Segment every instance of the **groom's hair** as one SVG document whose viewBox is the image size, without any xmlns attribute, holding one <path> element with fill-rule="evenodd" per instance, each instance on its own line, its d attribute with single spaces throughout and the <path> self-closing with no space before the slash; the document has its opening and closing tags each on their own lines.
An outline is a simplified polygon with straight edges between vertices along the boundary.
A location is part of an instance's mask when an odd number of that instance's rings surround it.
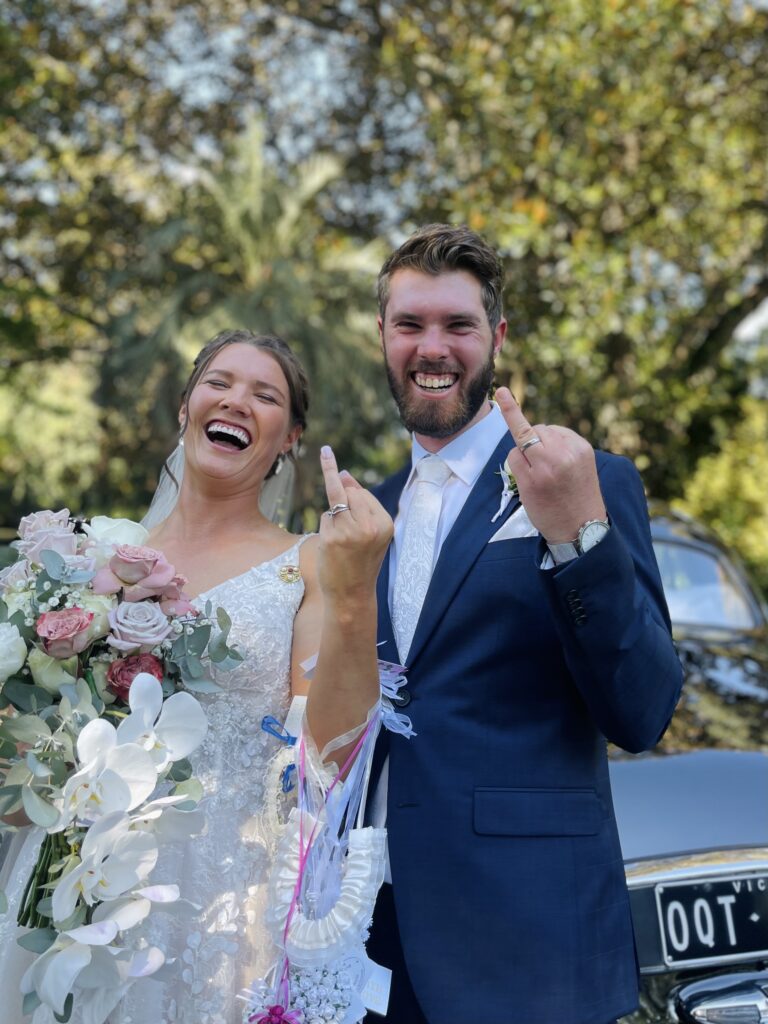
<svg viewBox="0 0 768 1024">
<path fill-rule="evenodd" d="M 445 272 L 466 271 L 475 277 L 481 286 L 483 304 L 491 330 L 495 330 L 502 316 L 503 267 L 498 253 L 483 239 L 467 227 L 436 223 L 421 227 L 386 259 L 378 276 L 378 299 L 379 313 L 383 322 L 388 302 L 390 281 L 396 270 L 411 269 L 435 276 Z"/>
</svg>

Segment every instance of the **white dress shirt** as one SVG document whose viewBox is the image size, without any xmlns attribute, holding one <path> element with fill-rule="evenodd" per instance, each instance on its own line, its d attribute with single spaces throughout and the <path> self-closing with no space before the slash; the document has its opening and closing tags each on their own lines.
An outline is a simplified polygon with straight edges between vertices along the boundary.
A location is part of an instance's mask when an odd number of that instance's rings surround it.
<svg viewBox="0 0 768 1024">
<path fill-rule="evenodd" d="M 489 413 L 446 445 L 435 454 L 449 466 L 453 474 L 443 486 L 443 498 L 436 539 L 433 563 L 433 569 L 444 541 L 453 526 L 481 472 L 501 440 L 509 431 L 499 407 L 492 402 Z M 412 448 L 412 468 L 402 492 L 394 525 L 394 535 L 390 550 L 388 599 L 391 613 L 394 582 L 397 573 L 398 555 L 401 549 L 404 525 L 412 498 L 416 464 L 429 453 L 414 437 Z M 502 485 L 500 477 L 499 491 Z"/>
</svg>

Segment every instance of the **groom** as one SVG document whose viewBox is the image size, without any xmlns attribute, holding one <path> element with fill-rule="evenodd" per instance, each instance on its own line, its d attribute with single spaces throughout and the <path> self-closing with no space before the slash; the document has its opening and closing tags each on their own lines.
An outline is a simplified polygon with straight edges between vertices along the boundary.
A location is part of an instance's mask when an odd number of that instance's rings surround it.
<svg viewBox="0 0 768 1024">
<path fill-rule="evenodd" d="M 608 778 L 606 738 L 631 752 L 647 749 L 662 736 L 678 697 L 682 679 L 650 538 L 643 487 L 629 460 L 593 450 L 588 441 L 562 426 L 530 424 L 507 388 L 487 399 L 506 329 L 501 306 L 502 268 L 497 254 L 478 236 L 464 227 L 430 225 L 417 232 L 386 260 L 379 277 L 379 330 L 390 387 L 413 442 L 412 461 L 378 489 L 378 496 L 395 518 L 395 535 L 379 581 L 380 656 L 407 665 L 409 713 L 418 736 L 410 742 L 389 733 L 379 742 L 369 818 L 388 827 L 392 885 L 382 886 L 369 945 L 370 956 L 394 970 L 388 1021 L 394 1024 L 605 1024 L 636 1007 L 637 985 L 632 926 Z"/>
</svg>

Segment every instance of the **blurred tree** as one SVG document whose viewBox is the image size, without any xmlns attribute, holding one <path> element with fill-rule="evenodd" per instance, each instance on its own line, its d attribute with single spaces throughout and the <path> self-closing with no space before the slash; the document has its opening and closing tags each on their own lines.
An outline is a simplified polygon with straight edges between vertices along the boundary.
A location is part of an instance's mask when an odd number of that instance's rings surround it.
<svg viewBox="0 0 768 1024">
<path fill-rule="evenodd" d="M 102 363 L 98 401 L 104 412 L 105 458 L 115 457 L 115 437 L 153 457 L 132 464 L 127 460 L 100 476 L 99 502 L 107 502 L 119 481 L 129 495 L 146 494 L 148 466 L 155 474 L 177 433 L 178 396 L 196 353 L 208 339 L 226 327 L 243 326 L 264 333 L 277 333 L 292 345 L 307 369 L 312 389 L 310 428 L 304 441 L 309 472 L 302 475 L 299 507 L 323 505 L 315 459 L 321 444 L 332 444 L 342 464 L 357 472 L 375 460 L 375 445 L 388 417 L 383 376 L 379 371 L 373 304 L 374 277 L 382 256 L 376 244 L 357 245 L 326 226 L 316 207 L 327 185 L 342 174 L 342 166 L 334 157 L 318 155 L 298 167 L 289 183 L 281 182 L 264 160 L 261 127 L 255 121 L 221 156 L 205 164 L 184 164 L 170 215 L 145 237 L 144 256 L 130 272 L 130 291 L 142 298 L 106 328 L 110 343 Z"/>
<path fill-rule="evenodd" d="M 419 219 L 464 220 L 497 242 L 507 254 L 510 336 L 505 365 L 534 418 L 568 423 L 604 446 L 633 455 L 654 495 L 679 495 L 693 464 L 717 442 L 714 421 L 734 422 L 752 369 L 732 348 L 733 330 L 768 294 L 768 11 L 748 3 L 722 4 L 708 0 L 549 0 L 545 4 L 518 0 L 435 0 L 427 5 L 395 5 L 386 44 L 386 71 L 403 93 L 419 98 L 428 120 L 430 143 L 419 162 L 401 170 L 396 180 L 419 196 Z"/>
<path fill-rule="evenodd" d="M 766 490 L 768 475 L 768 402 L 749 395 L 739 405 L 740 419 L 729 432 L 721 437 L 719 450 L 700 459 L 693 474 L 686 484 L 683 499 L 675 503 L 681 510 L 707 522 L 715 528 L 723 540 L 737 550 L 768 598 L 768 500 Z"/>
<path fill-rule="evenodd" d="M 354 0 L 339 6 L 320 0 L 247 3 L 243 0 L 30 1 L 3 8 L 0 24 L 0 226 L 0 334 L 9 407 L 37 409 L 41 446 L 51 394 L 23 371 L 29 360 L 62 368 L 61 383 L 75 365 L 93 382 L 100 415 L 89 425 L 90 451 L 98 447 L 92 486 L 65 474 L 48 480 L 56 495 L 87 507 L 140 506 L 175 425 L 175 394 L 191 349 L 231 316 L 295 339 L 316 378 L 314 421 L 351 467 L 386 471 L 402 450 L 389 405 L 370 371 L 372 333 L 369 252 L 362 241 L 433 219 L 465 220 L 502 247 L 508 264 L 507 302 L 512 327 L 504 367 L 534 418 L 564 422 L 636 460 L 656 496 L 679 496 L 690 472 L 739 418 L 739 401 L 759 372 L 752 357 L 732 344 L 733 327 L 768 295 L 768 145 L 768 11 L 748 2 L 726 5 L 710 0 L 433 0 L 424 5 Z M 0 483 L 0 500 L 13 518 L 42 485 L 31 437 L 6 434 L 0 444 L 0 467 L 22 478 Z M 248 113 L 256 110 L 262 129 L 258 170 L 230 140 L 248 138 Z M 331 328 L 345 356 L 328 363 L 317 337 Z M 308 180 L 305 198 L 291 194 Z"/>
</svg>

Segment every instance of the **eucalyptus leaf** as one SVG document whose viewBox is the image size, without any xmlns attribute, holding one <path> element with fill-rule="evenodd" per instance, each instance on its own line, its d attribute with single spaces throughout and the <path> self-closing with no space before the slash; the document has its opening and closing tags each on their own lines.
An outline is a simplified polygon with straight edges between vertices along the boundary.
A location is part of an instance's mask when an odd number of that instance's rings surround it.
<svg viewBox="0 0 768 1024">
<path fill-rule="evenodd" d="M 32 822 L 45 828 L 51 828 L 59 819 L 59 813 L 55 807 L 29 786 L 23 786 L 22 791 L 22 802 L 26 813 Z"/>
<path fill-rule="evenodd" d="M 17 752 L 16 743 L 10 740 L 0 738 L 0 759 L 4 759 L 9 760 L 15 757 Z"/>
<path fill-rule="evenodd" d="M 34 712 L 53 703 L 53 698 L 47 691 L 31 683 L 23 682 L 17 677 L 13 677 L 7 680 L 3 688 L 3 693 L 17 709 L 26 712 Z"/>
<path fill-rule="evenodd" d="M 204 613 L 206 618 L 210 618 L 212 611 L 212 603 L 210 599 L 205 602 Z"/>
<path fill-rule="evenodd" d="M 4 891 L 0 890 L 0 915 L 6 914 L 8 911 L 8 903 L 6 895 Z"/>
<path fill-rule="evenodd" d="M 56 923 L 60 931 L 70 930 L 82 926 L 86 921 L 88 908 L 84 903 L 80 903 L 72 914 L 66 920 Z"/>
<path fill-rule="evenodd" d="M 196 804 L 201 800 L 204 794 L 203 787 L 197 778 L 190 778 L 178 784 L 173 791 L 174 795 L 185 795 Z"/>
<path fill-rule="evenodd" d="M 21 808 L 21 800 L 22 786 L 18 784 L 6 785 L 0 788 L 0 815 L 6 815 L 14 812 Z"/>
<path fill-rule="evenodd" d="M 52 784 L 61 789 L 63 788 L 70 774 L 70 770 L 64 757 L 60 757 L 52 758 L 49 765 L 51 774 L 50 780 Z M 69 761 L 72 762 L 73 758 L 70 756 Z"/>
<path fill-rule="evenodd" d="M 67 698 L 73 708 L 79 704 L 79 698 L 75 682 L 70 683 L 64 683 L 60 688 L 61 695 Z"/>
<path fill-rule="evenodd" d="M 217 606 L 216 617 L 220 629 L 226 636 L 231 628 L 232 621 L 225 609 Z"/>
<path fill-rule="evenodd" d="M 173 643 L 171 649 L 171 661 L 178 662 L 186 656 L 187 645 L 186 642 L 187 639 L 186 634 L 182 633 L 178 637 Z"/>
<path fill-rule="evenodd" d="M 208 649 L 208 654 L 210 661 L 217 664 L 226 658 L 228 654 L 228 648 L 226 643 L 226 639 L 223 634 L 218 634 L 211 642 Z"/>
<path fill-rule="evenodd" d="M 58 580 L 50 577 L 46 571 L 41 571 L 36 578 L 35 588 L 38 598 L 46 599 L 56 587 Z"/>
<path fill-rule="evenodd" d="M 237 667 L 237 666 L 243 659 L 239 652 L 230 649 L 224 660 L 214 662 L 221 671 L 230 671 Z"/>
<path fill-rule="evenodd" d="M 184 683 L 188 686 L 189 680 L 198 680 L 204 678 L 205 674 L 205 670 L 199 658 L 195 657 L 186 657 L 179 666 Z"/>
<path fill-rule="evenodd" d="M 51 774 L 50 766 L 40 761 L 32 751 L 27 751 L 24 758 L 29 769 L 36 778 L 45 779 L 49 778 Z"/>
<path fill-rule="evenodd" d="M 40 552 L 40 560 L 44 566 L 49 579 L 60 582 L 66 573 L 66 561 L 59 553 L 53 550 L 46 549 Z"/>
<path fill-rule="evenodd" d="M 8 621 L 8 607 L 6 603 L 0 598 L 0 623 L 4 623 Z"/>
<path fill-rule="evenodd" d="M 52 896 L 47 896 L 37 901 L 35 909 L 37 913 L 42 916 L 52 918 L 53 914 Z M 53 870 L 53 865 L 49 870 L 50 874 Z"/>
<path fill-rule="evenodd" d="M 192 767 L 190 761 L 185 758 L 177 761 L 172 764 L 167 774 L 167 778 L 171 781 L 178 782 L 183 782 L 191 778 L 192 772 Z"/>
<path fill-rule="evenodd" d="M 17 628 L 22 638 L 29 644 L 36 636 L 34 625 L 26 625 L 26 616 L 24 611 L 20 609 L 10 616 L 8 621 Z"/>
<path fill-rule="evenodd" d="M 192 635 L 187 636 L 186 650 L 188 655 L 201 656 L 204 652 L 210 638 L 211 626 L 202 626 L 194 629 Z"/>
<path fill-rule="evenodd" d="M 24 995 L 22 1006 L 22 1013 L 25 1015 L 31 1015 L 41 1004 L 41 1000 L 36 991 L 32 991 Z"/>
<path fill-rule="evenodd" d="M 19 742 L 34 744 L 39 738 L 47 738 L 51 736 L 51 728 L 38 716 L 29 714 L 6 720 L 2 725 L 2 734 L 10 736 Z"/>
<path fill-rule="evenodd" d="M 54 942 L 58 934 L 55 930 L 48 928 L 36 928 L 24 934 L 17 939 L 18 944 L 23 948 L 31 952 L 41 954 L 45 952 Z"/>
</svg>

